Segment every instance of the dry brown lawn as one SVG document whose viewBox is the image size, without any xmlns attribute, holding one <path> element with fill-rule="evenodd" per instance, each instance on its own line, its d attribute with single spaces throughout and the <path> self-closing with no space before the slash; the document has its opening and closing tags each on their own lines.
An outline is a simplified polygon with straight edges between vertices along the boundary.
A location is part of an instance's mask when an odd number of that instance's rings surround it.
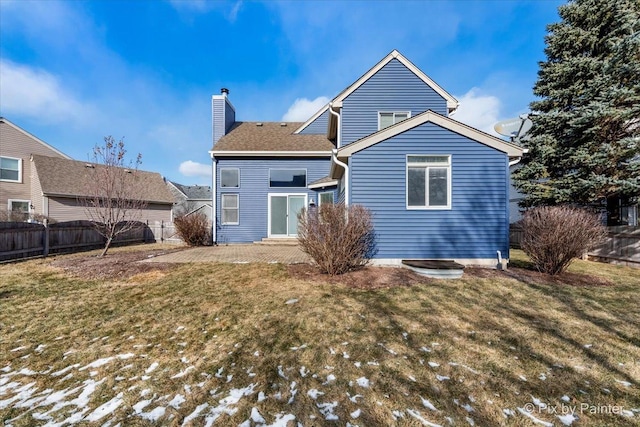
<svg viewBox="0 0 640 427">
<path fill-rule="evenodd" d="M 266 264 L 141 264 L 131 262 L 149 256 L 149 246 L 136 249 L 118 247 L 103 261 L 97 262 L 91 253 L 0 265 L 0 422 L 17 427 L 37 425 L 176 426 L 225 425 L 342 426 L 425 425 L 527 426 L 538 425 L 640 425 L 640 270 L 578 260 L 564 277 L 553 278 L 533 272 L 521 252 L 512 253 L 515 267 L 505 272 L 468 269 L 461 280 L 429 280 L 400 269 L 369 269 L 336 278 L 317 275 L 307 267 Z"/>
</svg>

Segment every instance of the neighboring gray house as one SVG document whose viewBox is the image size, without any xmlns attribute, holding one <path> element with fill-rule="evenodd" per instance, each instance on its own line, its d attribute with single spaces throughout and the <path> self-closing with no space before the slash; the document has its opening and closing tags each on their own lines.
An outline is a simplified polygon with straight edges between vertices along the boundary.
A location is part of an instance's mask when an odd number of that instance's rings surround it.
<svg viewBox="0 0 640 427">
<path fill-rule="evenodd" d="M 179 215 L 185 214 L 188 215 L 198 212 L 205 214 L 210 221 L 212 207 L 211 203 L 212 199 L 211 186 L 205 186 L 195 185 L 189 186 L 170 181 L 166 181 L 169 191 L 174 195 L 176 202 L 172 211 L 172 219 Z"/>
</svg>

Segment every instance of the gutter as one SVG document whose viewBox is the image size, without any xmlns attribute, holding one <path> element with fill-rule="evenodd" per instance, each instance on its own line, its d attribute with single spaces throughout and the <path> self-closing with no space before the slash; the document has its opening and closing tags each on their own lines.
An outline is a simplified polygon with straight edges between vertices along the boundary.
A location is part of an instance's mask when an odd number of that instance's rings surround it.
<svg viewBox="0 0 640 427">
<path fill-rule="evenodd" d="M 345 191 L 345 206 L 348 207 L 349 205 L 349 166 L 345 163 L 338 160 L 337 155 L 338 150 L 335 147 L 331 152 L 332 157 L 332 162 L 344 169 Z M 333 103 L 329 103 L 329 113 L 337 117 L 337 129 L 336 144 L 339 149 L 341 145 L 341 115 L 333 111 Z"/>
</svg>

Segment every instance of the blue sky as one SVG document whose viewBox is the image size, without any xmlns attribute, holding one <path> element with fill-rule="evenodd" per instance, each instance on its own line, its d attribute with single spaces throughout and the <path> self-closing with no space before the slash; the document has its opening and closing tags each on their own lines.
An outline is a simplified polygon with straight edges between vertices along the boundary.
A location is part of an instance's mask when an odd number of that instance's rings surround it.
<svg viewBox="0 0 640 427">
<path fill-rule="evenodd" d="M 0 0 L 0 115 L 78 160 L 87 160 L 93 146 L 102 142 L 104 136 L 124 137 L 130 157 L 142 153 L 142 169 L 155 171 L 182 184 L 206 184 L 210 183 L 211 95 L 218 94 L 221 87 L 227 87 L 239 121 L 303 121 L 337 93 L 344 89 L 392 50 L 397 49 L 462 103 L 454 118 L 489 132 L 495 122 L 527 111 L 543 50 L 547 24 L 558 21 L 557 8 L 562 1 L 314 1 L 220 2 L 176 0 L 167 1 L 119 0 L 102 1 Z"/>
</svg>

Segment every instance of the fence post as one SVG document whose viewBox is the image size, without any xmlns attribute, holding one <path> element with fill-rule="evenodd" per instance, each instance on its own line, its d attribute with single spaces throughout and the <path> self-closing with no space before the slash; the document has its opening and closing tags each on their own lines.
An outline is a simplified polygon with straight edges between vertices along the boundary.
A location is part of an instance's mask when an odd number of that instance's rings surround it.
<svg viewBox="0 0 640 427">
<path fill-rule="evenodd" d="M 161 243 L 165 242 L 164 241 L 164 220 L 161 220 Z"/>
<path fill-rule="evenodd" d="M 49 253 L 49 223 L 48 219 L 45 218 L 43 222 L 44 227 L 43 234 L 43 257 L 47 257 Z"/>
</svg>

